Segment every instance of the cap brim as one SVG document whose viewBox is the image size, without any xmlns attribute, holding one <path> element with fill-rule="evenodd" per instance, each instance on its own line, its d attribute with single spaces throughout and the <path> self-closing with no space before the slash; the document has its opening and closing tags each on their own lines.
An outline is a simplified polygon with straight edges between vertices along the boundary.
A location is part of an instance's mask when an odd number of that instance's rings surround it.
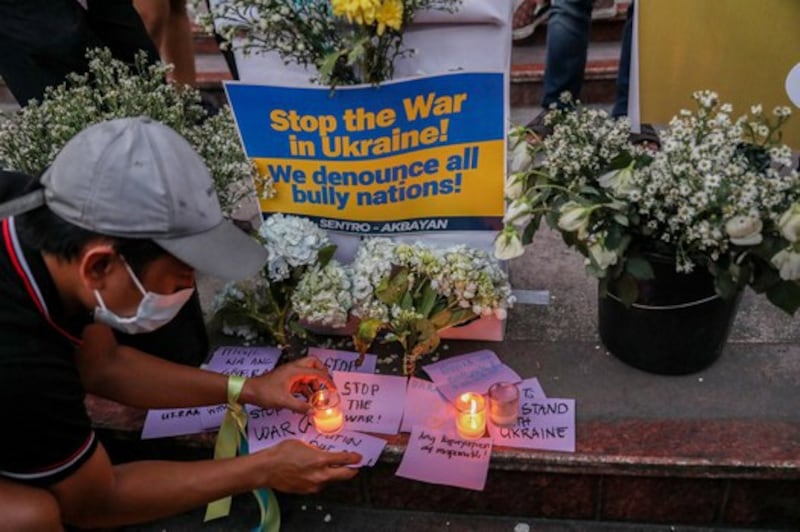
<svg viewBox="0 0 800 532">
<path fill-rule="evenodd" d="M 155 242 L 171 254 L 199 272 L 231 281 L 238 280 L 252 276 L 264 266 L 268 257 L 267 250 L 263 245 L 227 220 L 223 220 L 220 224 L 205 232 L 183 237 L 169 238 L 154 238 Z"/>
</svg>

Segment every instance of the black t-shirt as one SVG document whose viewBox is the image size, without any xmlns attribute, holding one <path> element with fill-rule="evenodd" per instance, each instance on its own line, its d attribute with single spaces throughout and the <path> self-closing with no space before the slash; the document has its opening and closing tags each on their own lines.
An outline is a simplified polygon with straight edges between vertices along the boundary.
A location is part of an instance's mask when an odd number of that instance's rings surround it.
<svg viewBox="0 0 800 532">
<path fill-rule="evenodd" d="M 4 433 L 0 440 L 0 475 L 22 482 L 38 485 L 49 485 L 70 475 L 90 457 L 96 447 L 96 441 L 84 404 L 85 393 L 74 359 L 82 328 L 90 322 L 90 316 L 78 321 L 66 319 L 56 288 L 39 252 L 26 248 L 17 237 L 14 217 L 0 221 L 0 406 L 0 424 Z M 30 177 L 0 171 L 0 202 L 18 195 L 30 186 Z"/>
</svg>

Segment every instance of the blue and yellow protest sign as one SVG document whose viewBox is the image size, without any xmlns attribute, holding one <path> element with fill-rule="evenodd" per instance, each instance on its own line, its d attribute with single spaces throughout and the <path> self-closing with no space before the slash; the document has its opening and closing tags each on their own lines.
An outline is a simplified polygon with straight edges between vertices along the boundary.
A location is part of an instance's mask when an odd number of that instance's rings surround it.
<svg viewBox="0 0 800 532">
<path fill-rule="evenodd" d="M 504 81 L 503 73 L 457 73 L 384 83 L 379 86 L 340 87 L 334 91 L 326 87 L 283 87 L 230 82 L 225 86 L 247 156 L 253 159 L 262 174 L 274 180 L 276 197 L 259 201 L 264 216 L 278 212 L 307 216 L 318 221 L 322 228 L 352 233 L 388 234 L 421 231 L 486 230 L 500 229 L 503 212 L 503 179 L 505 164 Z"/>
</svg>

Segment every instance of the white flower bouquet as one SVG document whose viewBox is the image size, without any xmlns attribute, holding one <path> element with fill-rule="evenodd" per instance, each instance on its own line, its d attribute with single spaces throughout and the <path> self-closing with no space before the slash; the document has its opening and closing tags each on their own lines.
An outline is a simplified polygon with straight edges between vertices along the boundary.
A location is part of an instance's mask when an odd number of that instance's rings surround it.
<svg viewBox="0 0 800 532">
<path fill-rule="evenodd" d="M 694 94 L 698 111 L 681 111 L 662 133 L 660 151 L 630 144 L 628 121 L 610 119 L 605 112 L 576 106 L 547 114 L 554 133 L 532 147 L 525 141 L 529 132 L 517 129 L 512 135 L 512 172 L 507 180 L 506 195 L 509 202 L 504 228 L 495 241 L 497 257 L 510 258 L 521 254 L 544 218 L 550 227 L 560 231 L 566 243 L 584 255 L 587 272 L 600 280 L 601 295 L 610 289 L 627 305 L 638 299 L 638 280 L 652 279 L 653 271 L 649 258 L 655 254 L 672 258 L 677 272 L 687 272 L 704 267 L 713 275 L 716 291 L 722 298 L 731 299 L 747 285 L 790 314 L 800 308 L 800 177 L 795 169 L 790 148 L 780 143 L 780 132 L 790 113 L 789 108 L 777 107 L 770 116 L 754 105 L 748 115 L 733 119 L 731 105 L 720 103 L 715 92 L 701 91 Z"/>
<path fill-rule="evenodd" d="M 413 53 L 403 47 L 403 34 L 417 12 L 423 9 L 453 11 L 459 7 L 462 0 L 217 0 L 211 3 L 211 9 L 206 11 L 201 0 L 194 0 L 199 14 L 198 22 L 209 31 L 216 27 L 220 29 L 227 46 L 235 46 L 246 52 L 276 51 L 284 61 L 317 68 L 320 83 L 332 86 L 365 83 L 377 84 L 393 77 L 395 59 Z"/>
<path fill-rule="evenodd" d="M 203 158 L 212 175 L 223 212 L 229 218 L 244 199 L 253 192 L 253 183 L 264 197 L 271 197 L 274 193 L 271 178 L 261 176 L 242 150 L 231 113 L 227 107 L 211 118 L 200 105 L 200 93 L 191 87 L 178 87 L 164 81 L 171 67 L 162 64 L 148 65 L 143 54 L 139 55 L 135 65 L 130 66 L 112 57 L 107 48 L 88 51 L 89 71 L 83 75 L 71 74 L 63 85 L 48 89 L 42 102 L 32 102 L 18 112 L 0 116 L 0 162 L 9 168 L 33 175 L 39 175 L 52 161 L 64 145 L 76 134 L 89 125 L 110 119 L 134 116 L 148 116 L 171 127 L 187 139 Z"/>
<path fill-rule="evenodd" d="M 263 223 L 258 233 L 268 252 L 268 261 L 264 268 L 255 278 L 228 284 L 215 298 L 212 321 L 223 333 L 242 337 L 248 341 L 262 336 L 273 340 L 282 348 L 289 348 L 293 337 L 305 337 L 308 333 L 301 323 L 302 319 L 317 321 L 332 326 L 343 326 L 349 309 L 349 279 L 346 272 L 332 258 L 336 248 L 330 241 L 326 233 L 309 219 L 290 215 L 274 214 Z"/>
<path fill-rule="evenodd" d="M 447 328 L 465 324 L 484 316 L 493 315 L 502 320 L 514 301 L 506 273 L 488 253 L 461 245 L 439 249 L 420 244 L 399 243 L 385 238 L 371 238 L 363 241 L 357 252 L 353 265 L 353 314 L 361 320 L 353 340 L 360 353 L 364 354 L 381 333 L 385 340 L 400 342 L 404 352 L 403 370 L 406 375 L 414 374 L 419 357 L 435 351 L 440 341 L 439 332 Z"/>
<path fill-rule="evenodd" d="M 434 352 L 439 344 L 439 331 L 491 315 L 503 320 L 514 301 L 506 273 L 488 253 L 461 245 L 441 249 L 419 244 L 400 243 L 386 238 L 368 238 L 363 240 L 351 265 L 344 265 L 331 258 L 335 249 L 324 232 L 310 220 L 295 216 L 276 214 L 268 218 L 258 232 L 269 252 L 268 264 L 256 278 L 227 285 L 217 296 L 214 307 L 216 327 L 226 334 L 239 336 L 248 341 L 267 336 L 283 347 L 291 346 L 293 338 L 309 340 L 309 330 L 342 329 L 353 320 L 358 320 L 358 328 L 352 339 L 362 356 L 379 336 L 387 342 L 400 342 L 404 352 L 404 373 L 413 375 L 418 357 Z"/>
</svg>

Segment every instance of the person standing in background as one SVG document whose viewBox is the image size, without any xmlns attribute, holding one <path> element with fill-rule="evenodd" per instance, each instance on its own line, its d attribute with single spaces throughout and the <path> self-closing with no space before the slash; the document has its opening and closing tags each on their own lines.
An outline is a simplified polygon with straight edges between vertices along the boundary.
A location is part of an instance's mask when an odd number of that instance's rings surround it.
<svg viewBox="0 0 800 532">
<path fill-rule="evenodd" d="M 149 34 L 159 51 L 162 61 L 173 64 L 174 68 L 172 75 L 173 81 L 181 85 L 193 85 L 196 80 L 196 74 L 191 25 L 187 12 L 185 0 L 134 0 L 134 6 L 139 13 Z"/>
<path fill-rule="evenodd" d="M 551 104 L 560 105 L 559 98 L 563 92 L 569 92 L 575 101 L 580 98 L 588 52 L 590 27 L 594 0 L 551 0 L 547 18 L 546 58 L 543 88 L 542 111 L 526 126 L 541 137 L 549 132 L 543 121 Z"/>
<path fill-rule="evenodd" d="M 137 52 L 144 50 L 150 63 L 158 61 L 158 53 L 130 0 L 0 0 L 0 74 L 18 103 L 23 107 L 32 99 L 41 100 L 47 87 L 62 84 L 70 72 L 84 73 L 88 70 L 87 49 L 107 46 L 114 57 L 128 63 L 133 63 Z"/>
</svg>

